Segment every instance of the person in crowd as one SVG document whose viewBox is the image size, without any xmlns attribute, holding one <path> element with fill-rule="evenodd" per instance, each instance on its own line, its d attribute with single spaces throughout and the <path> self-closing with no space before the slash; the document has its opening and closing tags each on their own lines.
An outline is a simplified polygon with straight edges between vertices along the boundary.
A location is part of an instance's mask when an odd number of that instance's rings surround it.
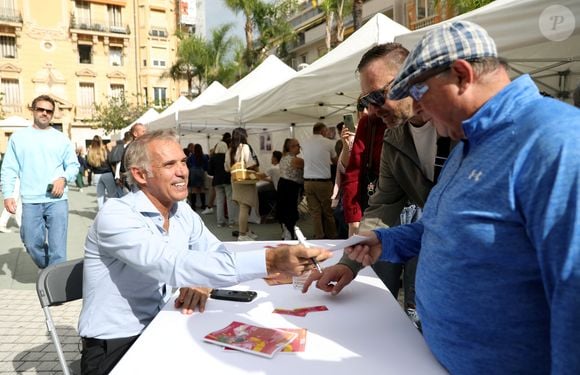
<svg viewBox="0 0 580 375">
<path fill-rule="evenodd" d="M 216 197 L 216 193 L 215 189 L 213 185 L 213 176 L 206 171 L 204 175 L 205 189 L 208 193 L 207 194 L 208 198 L 207 199 L 207 205 L 205 209 L 200 213 L 206 215 L 213 214 L 214 212 L 215 201 Z M 215 149 L 215 145 L 213 148 L 210 148 L 208 158 L 208 171 L 209 169 L 209 161 L 214 153 Z"/>
<path fill-rule="evenodd" d="M 77 158 L 79 165 L 79 171 L 77 175 L 75 180 L 75 184 L 79 190 L 79 192 L 83 192 L 84 184 L 84 176 L 85 172 L 88 168 L 88 165 L 86 160 L 83 154 L 84 154 L 84 149 L 81 147 L 77 147 L 76 152 Z"/>
<path fill-rule="evenodd" d="M 398 225 L 402 220 L 412 220 L 418 218 L 435 180 L 436 162 L 437 135 L 435 129 L 420 118 L 413 115 L 412 100 L 408 98 L 398 101 L 386 100 L 389 83 L 393 80 L 408 54 L 407 50 L 398 43 L 386 43 L 372 48 L 363 55 L 357 69 L 360 73 L 362 96 L 360 100 L 362 106 L 367 107 L 370 119 L 382 120 L 382 124 L 364 122 L 358 130 L 345 179 L 344 190 L 345 219 L 349 224 L 349 235 L 358 233 L 359 225 L 368 230 L 373 228 Z M 374 270 L 395 297 L 399 294 L 401 274 L 403 273 L 404 299 L 404 310 L 419 328 L 420 324 L 415 301 L 415 275 L 418 259 L 413 258 L 402 264 L 387 262 L 378 262 L 373 265 Z M 361 266 L 352 262 L 345 256 L 336 265 L 324 270 L 322 275 L 315 272 L 311 279 L 319 279 L 317 286 L 336 294 L 353 279 Z M 442 150 L 449 150 L 449 143 L 442 142 Z M 377 164 L 374 160 L 380 160 L 380 170 Z M 387 128 L 383 138 L 382 133 Z"/>
<path fill-rule="evenodd" d="M 1 171 L 2 189 L 4 198 L 4 207 L 12 214 L 16 214 L 17 202 L 14 193 L 16 179 L 20 178 L 20 194 L 22 201 L 22 223 L 20 234 L 25 247 L 35 264 L 40 268 L 44 268 L 51 264 L 66 261 L 68 217 L 67 183 L 74 181 L 78 173 L 79 165 L 73 144 L 64 134 L 50 126 L 55 109 L 55 102 L 49 95 L 40 95 L 32 101 L 33 122 L 31 126 L 14 133 L 10 138 Z"/>
<path fill-rule="evenodd" d="M 280 176 L 280 168 L 279 164 L 283 154 L 282 152 L 276 150 L 272 152 L 271 161 L 271 166 L 265 173 L 264 180 L 270 182 L 273 186 L 276 191 L 277 187 Z"/>
<path fill-rule="evenodd" d="M 326 128 L 325 124 L 318 122 L 313 127 L 313 136 L 302 142 L 302 153 L 304 161 L 304 187 L 309 211 L 313 221 L 314 235 L 315 239 L 321 239 L 325 238 L 332 239 L 337 238 L 336 227 L 331 206 L 331 199 L 333 187 L 333 181 L 331 178 L 331 165 L 337 163 L 337 157 L 335 149 L 335 142 L 325 137 L 326 132 Z"/>
<path fill-rule="evenodd" d="M 221 141 L 215 145 L 213 154 L 210 157 L 208 170 L 213 177 L 212 181 L 216 194 L 216 217 L 218 227 L 225 227 L 227 224 L 231 229 L 235 225 L 236 211 L 237 213 L 232 197 L 231 175 L 224 168 L 225 160 L 231 141 L 231 134 L 227 132 L 223 134 Z M 227 208 L 227 216 L 226 213 L 226 206 Z"/>
<path fill-rule="evenodd" d="M 580 218 L 578 214 L 580 201 L 580 147 L 580 110 L 558 100 L 542 97 L 529 75 L 523 75 L 512 81 L 492 39 L 482 27 L 468 21 L 455 21 L 433 28 L 421 38 L 392 83 L 388 98 L 395 101 L 410 96 L 417 113 L 432 122 L 439 134 L 458 141 L 426 203 L 422 219 L 415 223 L 366 233 L 369 237 L 367 244 L 344 250 L 351 259 L 367 265 L 379 259 L 402 262 L 420 253 L 417 275 L 417 308 L 422 321 L 424 338 L 433 354 L 450 373 L 573 374 L 580 370 L 580 322 L 578 318 L 580 281 Z"/>
<path fill-rule="evenodd" d="M 575 107 L 580 108 L 580 82 L 579 82 L 576 87 L 573 93 L 573 101 Z"/>
<path fill-rule="evenodd" d="M 12 197 L 16 200 L 16 212 L 13 214 L 4 207 L 0 216 L 0 233 L 10 233 L 13 231 L 8 227 L 8 223 L 11 216 L 14 215 L 15 220 L 18 227 L 21 228 L 22 218 L 22 201 L 20 195 L 20 181 L 17 177 L 14 184 L 14 188 Z"/>
<path fill-rule="evenodd" d="M 251 209 L 258 210 L 258 196 L 256 184 L 243 184 L 232 182 L 232 200 L 238 204 L 238 226 L 239 224 L 238 237 L 238 241 L 249 241 L 254 240 L 258 237 L 248 228 L 248 217 Z M 235 128 L 232 134 L 232 141 L 225 159 L 224 167 L 225 171 L 229 172 L 233 164 L 243 160 L 245 169 L 259 171 L 257 163 L 249 146 L 247 140 L 247 131 L 243 128 Z"/>
<path fill-rule="evenodd" d="M 111 147 L 111 148 L 108 154 L 108 162 L 111 167 L 112 173 L 113 171 L 114 180 L 117 186 L 117 195 L 120 197 L 126 194 L 129 190 L 124 179 L 123 170 L 124 170 L 123 161 L 124 152 L 126 147 L 132 142 L 134 138 L 130 131 L 126 131 L 123 136 L 123 139 L 116 141 L 115 145 Z"/>
<path fill-rule="evenodd" d="M 196 198 L 198 194 L 200 198 L 201 209 L 205 211 L 206 207 L 205 180 L 205 175 L 208 168 L 209 159 L 208 155 L 204 154 L 202 146 L 199 144 L 194 144 L 193 151 L 187 158 L 187 165 L 189 169 L 189 180 L 188 184 L 189 192 L 188 198 L 190 206 L 194 211 L 196 208 Z"/>
<path fill-rule="evenodd" d="M 137 139 L 146 133 L 147 130 L 144 124 L 140 123 L 135 123 L 129 130 L 129 134 L 125 133 L 123 141 L 114 147 L 121 149 L 122 153 L 121 159 L 117 161 L 115 157 L 115 161 L 111 163 L 113 169 L 115 180 L 119 189 L 119 195 L 123 195 L 127 193 L 130 189 L 130 187 L 127 183 L 125 179 L 125 174 L 126 170 L 124 164 L 124 153 L 127 147 L 133 140 Z M 111 150 L 111 155 L 117 155 L 117 150 Z"/>
<path fill-rule="evenodd" d="M 292 240 L 296 239 L 294 228 L 299 218 L 298 206 L 302 196 L 303 186 L 304 160 L 297 156 L 300 152 L 300 144 L 297 139 L 291 138 L 287 138 L 284 143 L 283 148 L 283 155 L 279 163 L 280 173 L 280 177 L 278 183 L 276 214 L 282 227 L 282 240 Z"/>
<path fill-rule="evenodd" d="M 87 152 L 87 162 L 93 173 L 96 187 L 97 207 L 99 211 L 102 208 L 107 198 L 115 198 L 121 196 L 119 187 L 116 185 L 111 166 L 108 161 L 109 159 L 109 153 L 100 136 L 95 135 L 92 140 Z"/>
<path fill-rule="evenodd" d="M 137 139 L 127 148 L 125 158 L 128 180 L 135 189 L 122 198 L 109 201 L 98 214 L 88 233 L 85 245 L 83 292 L 83 304 L 79 319 L 79 332 L 83 342 L 81 369 L 83 374 L 104 374 L 109 372 L 152 320 L 170 296 L 171 285 L 181 289 L 174 305 L 184 313 L 192 313 L 195 309 L 204 312 L 208 290 L 196 287 L 223 287 L 277 273 L 299 275 L 312 269 L 311 256 L 322 262 L 331 255 L 327 250 L 297 246 L 279 246 L 274 249 L 232 253 L 207 228 L 199 216 L 183 201 L 187 196 L 188 169 L 185 156 L 174 131 L 164 130 L 151 132 Z"/>
<path fill-rule="evenodd" d="M 338 156 L 336 172 L 333 189 L 333 193 L 331 197 L 331 204 L 338 234 L 338 238 L 344 239 L 348 238 L 348 227 L 344 219 L 342 196 L 343 194 L 342 183 L 351 152 L 354 139 L 354 133 L 351 133 L 348 128 L 344 126 L 344 122 L 340 122 L 336 127 L 340 135 L 340 139 L 335 146 L 336 151 Z"/>
</svg>

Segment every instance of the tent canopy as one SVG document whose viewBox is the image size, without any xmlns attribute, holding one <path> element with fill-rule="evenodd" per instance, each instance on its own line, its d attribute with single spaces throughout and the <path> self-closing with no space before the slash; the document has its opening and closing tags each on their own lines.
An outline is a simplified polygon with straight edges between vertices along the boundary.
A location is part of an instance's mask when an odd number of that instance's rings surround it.
<svg viewBox="0 0 580 375">
<path fill-rule="evenodd" d="M 512 77 L 526 73 L 530 74 L 540 89 L 555 97 L 566 98 L 575 87 L 579 79 L 580 69 L 580 0 L 497 0 L 472 12 L 463 14 L 445 22 L 457 20 L 467 20 L 478 24 L 484 28 L 495 41 L 500 56 L 508 61 Z M 438 26 L 436 24 L 410 33 L 397 36 L 396 41 L 411 49 L 426 32 Z"/>
<path fill-rule="evenodd" d="M 407 28 L 393 21 L 384 15 L 379 13 L 366 22 L 361 28 L 351 35 L 334 49 L 304 69 L 298 72 L 295 77 L 269 91 L 257 96 L 242 101 L 244 116 L 241 121 L 246 124 L 260 123 L 262 124 L 283 123 L 287 126 L 294 124 L 312 124 L 318 121 L 333 123 L 341 122 L 343 114 L 352 113 L 356 110 L 356 103 L 360 90 L 360 84 L 355 72 L 357 66 L 362 56 L 367 50 L 376 45 L 393 41 L 396 36 L 409 32 Z"/>
<path fill-rule="evenodd" d="M 235 127 L 240 125 L 243 114 L 243 109 L 240 104 L 242 100 L 256 96 L 264 92 L 268 92 L 275 86 L 281 84 L 296 75 L 296 71 L 291 68 L 275 56 L 270 55 L 256 68 L 242 79 L 229 88 L 226 93 L 219 99 L 205 104 L 197 108 L 181 111 L 178 122 L 181 130 L 189 129 L 193 131 L 199 131 L 206 128 L 211 129 L 218 127 Z"/>
<path fill-rule="evenodd" d="M 180 96 L 180 97 L 162 112 L 161 112 L 157 118 L 149 122 L 148 126 L 150 130 L 169 128 L 175 127 L 175 126 L 180 109 L 185 107 L 192 102 L 184 96 Z"/>
</svg>

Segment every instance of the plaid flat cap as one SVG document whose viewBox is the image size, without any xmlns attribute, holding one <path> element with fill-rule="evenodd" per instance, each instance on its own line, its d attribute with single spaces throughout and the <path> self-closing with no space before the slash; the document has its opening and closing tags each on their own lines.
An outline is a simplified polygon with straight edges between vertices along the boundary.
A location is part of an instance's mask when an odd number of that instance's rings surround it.
<svg viewBox="0 0 580 375">
<path fill-rule="evenodd" d="M 409 55 L 395 80 L 389 93 L 389 100 L 399 100 L 409 95 L 409 88 L 425 73 L 433 69 L 449 66 L 455 61 L 459 59 L 467 60 L 486 57 L 497 57 L 497 49 L 494 41 L 482 27 L 474 23 L 466 21 L 456 21 L 443 24 L 425 34 Z"/>
</svg>

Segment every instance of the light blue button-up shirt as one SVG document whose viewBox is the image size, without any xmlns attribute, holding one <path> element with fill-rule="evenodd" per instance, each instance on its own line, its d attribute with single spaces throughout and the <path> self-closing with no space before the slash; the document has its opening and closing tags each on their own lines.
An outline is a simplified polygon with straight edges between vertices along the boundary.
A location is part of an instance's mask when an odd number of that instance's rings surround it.
<svg viewBox="0 0 580 375">
<path fill-rule="evenodd" d="M 105 339 L 128 337 L 140 334 L 160 310 L 168 299 L 165 295 L 165 285 L 178 287 L 189 286 L 222 287 L 234 285 L 250 279 L 266 276 L 265 249 L 235 253 L 230 251 L 207 229 L 198 215 L 184 202 L 176 203 L 169 214 L 169 231 L 163 230 L 163 217 L 143 192 L 137 190 L 119 199 L 112 199 L 101 209 L 89 231 L 85 244 L 84 276 L 83 281 L 83 305 L 79 320 L 79 332 L 82 337 Z"/>
</svg>

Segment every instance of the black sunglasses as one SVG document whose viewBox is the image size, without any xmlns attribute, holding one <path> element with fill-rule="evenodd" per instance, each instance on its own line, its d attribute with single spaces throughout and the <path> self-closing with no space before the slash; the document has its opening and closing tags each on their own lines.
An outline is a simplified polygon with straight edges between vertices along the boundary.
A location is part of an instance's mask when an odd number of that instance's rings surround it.
<svg viewBox="0 0 580 375">
<path fill-rule="evenodd" d="M 37 108 L 36 106 L 35 111 L 40 113 L 42 112 L 46 112 L 48 114 L 53 114 L 54 112 L 54 110 L 38 107 Z"/>
<path fill-rule="evenodd" d="M 386 95 L 389 90 L 390 85 L 392 84 L 393 80 L 389 82 L 379 90 L 372 91 L 365 95 L 360 98 L 357 104 L 357 108 L 361 108 L 362 109 L 367 108 L 372 105 L 379 107 L 383 106 L 387 97 Z"/>
</svg>

